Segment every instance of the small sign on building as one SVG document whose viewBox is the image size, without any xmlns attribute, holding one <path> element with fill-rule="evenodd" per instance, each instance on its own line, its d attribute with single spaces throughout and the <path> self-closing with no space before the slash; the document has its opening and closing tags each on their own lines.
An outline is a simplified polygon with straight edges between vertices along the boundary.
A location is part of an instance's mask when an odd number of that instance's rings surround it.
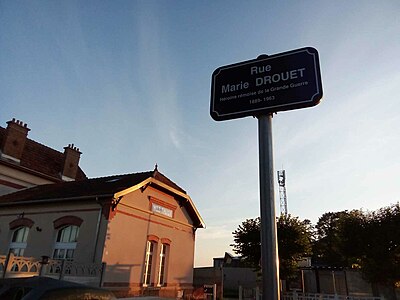
<svg viewBox="0 0 400 300">
<path fill-rule="evenodd" d="M 204 294 L 209 295 L 213 295 L 214 291 L 214 285 L 205 285 L 203 286 Z"/>
</svg>

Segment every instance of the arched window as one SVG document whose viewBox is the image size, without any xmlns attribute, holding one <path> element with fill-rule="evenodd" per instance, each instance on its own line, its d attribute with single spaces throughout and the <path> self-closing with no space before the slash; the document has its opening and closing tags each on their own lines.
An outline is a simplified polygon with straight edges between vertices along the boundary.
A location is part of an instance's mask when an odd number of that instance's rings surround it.
<svg viewBox="0 0 400 300">
<path fill-rule="evenodd" d="M 153 241 L 148 240 L 147 243 L 146 249 L 146 253 L 144 267 L 143 286 L 148 286 L 152 285 L 152 275 L 154 250 L 155 250 L 157 244 Z"/>
<path fill-rule="evenodd" d="M 56 259 L 60 259 L 73 260 L 74 252 L 76 248 L 79 231 L 79 227 L 75 225 L 69 225 L 58 229 L 57 236 L 54 249 L 53 258 Z"/>
<path fill-rule="evenodd" d="M 161 243 L 160 255 L 159 264 L 158 281 L 157 285 L 160 286 L 164 286 L 166 283 L 166 276 L 167 262 L 167 258 L 169 250 L 169 244 L 163 243 L 162 245 Z"/>
<path fill-rule="evenodd" d="M 17 256 L 23 256 L 25 250 L 27 245 L 27 240 L 29 232 L 29 227 L 25 226 L 23 226 L 15 229 L 12 235 L 12 237 L 10 245 L 10 253 L 12 253 Z"/>
</svg>

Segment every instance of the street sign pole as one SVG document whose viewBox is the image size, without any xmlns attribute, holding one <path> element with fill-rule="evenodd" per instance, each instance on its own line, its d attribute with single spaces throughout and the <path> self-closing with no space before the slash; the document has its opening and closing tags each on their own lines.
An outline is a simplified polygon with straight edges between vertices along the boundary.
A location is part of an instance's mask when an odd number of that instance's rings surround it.
<svg viewBox="0 0 400 300">
<path fill-rule="evenodd" d="M 210 112 L 211 117 L 217 121 L 228 120 L 250 116 L 257 116 L 259 131 L 259 170 L 260 192 L 261 232 L 261 261 L 263 280 L 263 300 L 280 300 L 279 277 L 279 267 L 274 192 L 273 148 L 272 141 L 272 113 L 315 106 L 319 103 L 323 96 L 318 51 L 311 46 L 268 56 L 263 54 L 256 59 L 250 60 L 217 68 L 212 74 Z"/>
<path fill-rule="evenodd" d="M 263 300 L 280 300 L 279 279 L 279 268 L 278 259 L 277 238 L 275 208 L 274 185 L 273 154 L 272 131 L 272 114 L 258 116 L 259 142 L 259 168 L 260 190 L 261 235 L 261 257 L 262 277 L 263 289 L 262 296 Z"/>
</svg>

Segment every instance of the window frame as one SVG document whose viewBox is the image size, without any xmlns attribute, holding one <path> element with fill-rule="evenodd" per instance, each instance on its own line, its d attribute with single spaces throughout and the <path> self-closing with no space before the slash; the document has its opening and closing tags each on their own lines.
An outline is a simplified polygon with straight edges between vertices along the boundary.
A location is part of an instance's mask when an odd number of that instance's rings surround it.
<svg viewBox="0 0 400 300">
<path fill-rule="evenodd" d="M 161 245 L 159 257 L 158 273 L 157 278 L 157 286 L 159 287 L 166 286 L 167 266 L 170 245 L 166 243 L 162 243 Z"/>
<path fill-rule="evenodd" d="M 57 229 L 52 256 L 52 259 L 73 261 L 75 252 L 77 245 L 79 235 L 80 227 L 74 224 L 68 224 Z M 61 241 L 65 238 L 63 233 L 67 228 L 71 228 L 69 234 L 67 241 Z M 69 250 L 72 250 L 72 254 L 70 257 L 68 256 Z M 72 239 L 71 240 L 73 229 L 76 229 Z M 63 255 L 59 255 L 62 250 Z"/>
<path fill-rule="evenodd" d="M 143 287 L 147 287 L 155 285 L 153 281 L 152 283 L 152 278 L 154 266 L 154 261 L 155 257 L 154 256 L 155 250 L 157 247 L 157 242 L 153 240 L 147 240 L 146 245 L 145 259 L 144 263 L 143 280 Z"/>
<path fill-rule="evenodd" d="M 29 234 L 30 228 L 29 226 L 19 226 L 21 227 L 16 227 L 12 232 L 9 247 L 9 253 L 13 253 L 16 256 L 22 257 L 27 247 L 27 243 Z M 22 234 L 22 241 L 14 241 L 14 239 L 16 240 L 18 236 L 18 234 L 21 230 L 25 230 Z M 19 250 L 17 251 L 14 250 Z"/>
</svg>

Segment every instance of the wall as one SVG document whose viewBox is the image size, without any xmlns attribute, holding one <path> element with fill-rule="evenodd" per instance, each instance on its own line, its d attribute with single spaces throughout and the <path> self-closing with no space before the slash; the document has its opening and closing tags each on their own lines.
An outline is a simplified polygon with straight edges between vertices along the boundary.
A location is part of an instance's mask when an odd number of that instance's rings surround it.
<svg viewBox="0 0 400 300">
<path fill-rule="evenodd" d="M 373 294 L 372 288 L 370 284 L 362 278 L 362 276 L 359 271 L 355 271 L 347 270 L 346 273 L 349 295 L 356 296 L 372 296 Z"/>
<path fill-rule="evenodd" d="M 332 270 L 323 270 L 303 270 L 304 282 L 306 293 L 317 293 L 334 294 L 334 287 L 333 282 L 335 282 L 336 290 L 337 294 L 343 295 L 372 297 L 373 295 L 372 285 L 363 279 L 361 273 L 355 270 L 336 270 L 333 275 Z"/>
<path fill-rule="evenodd" d="M 222 284 L 221 286 L 222 278 L 222 268 L 217 267 L 199 267 L 194 269 L 193 284 L 195 289 L 200 288 L 202 288 L 205 284 L 209 285 L 216 284 L 217 286 L 217 290 L 216 294 L 218 299 L 221 299 L 221 290 Z"/>
<path fill-rule="evenodd" d="M 24 172 L 18 169 L 7 166 L 0 163 L 0 195 L 2 195 L 16 191 L 23 187 L 30 187 L 43 184 L 53 183 L 55 182 L 33 175 L 28 172 Z"/>
<path fill-rule="evenodd" d="M 25 249 L 24 256 L 37 258 L 44 255 L 52 257 L 56 238 L 57 231 L 54 227 L 53 221 L 63 216 L 72 215 L 80 218 L 84 220 L 80 227 L 77 247 L 74 254 L 74 260 L 78 262 L 92 262 L 94 250 L 96 234 L 96 228 L 100 206 L 94 203 L 74 203 L 76 204 L 66 203 L 50 204 L 44 205 L 26 206 L 1 207 L 0 216 L 0 254 L 7 254 L 12 235 L 12 231 L 9 228 L 9 224 L 23 214 L 23 217 L 31 219 L 34 223 L 29 232 L 27 243 L 27 248 Z"/>
<path fill-rule="evenodd" d="M 224 297 L 238 297 L 238 287 L 241 286 L 244 288 L 248 289 L 252 288 L 256 288 L 257 284 L 257 272 L 252 268 L 235 268 L 223 267 L 224 285 Z"/>
<path fill-rule="evenodd" d="M 245 289 L 255 289 L 257 285 L 257 272 L 253 268 L 231 267 L 203 267 L 199 268 L 194 268 L 194 284 L 195 288 L 199 288 L 206 284 L 210 285 L 213 284 L 217 284 L 217 297 L 221 299 L 221 286 L 223 286 L 225 298 L 239 298 L 239 286 L 241 286 Z M 221 283 L 223 277 L 223 285 Z"/>
<path fill-rule="evenodd" d="M 192 287 L 194 256 L 194 234 L 193 227 L 184 207 L 180 207 L 174 197 L 148 186 L 144 192 L 137 190 L 123 197 L 117 207 L 115 216 L 109 221 L 103 255 L 103 261 L 107 263 L 107 269 L 104 280 L 104 285 L 124 293 L 137 295 L 141 293 L 150 293 L 155 289 L 154 293 L 161 296 L 170 296 L 175 297 L 178 290 L 185 290 L 189 291 Z M 166 272 L 167 286 L 144 289 L 142 287 L 146 246 L 148 236 L 159 239 L 154 256 L 152 278 L 155 283 L 158 272 L 160 247 L 163 239 L 170 241 Z M 156 213 L 150 211 L 150 196 L 176 207 L 173 218 Z"/>
</svg>

